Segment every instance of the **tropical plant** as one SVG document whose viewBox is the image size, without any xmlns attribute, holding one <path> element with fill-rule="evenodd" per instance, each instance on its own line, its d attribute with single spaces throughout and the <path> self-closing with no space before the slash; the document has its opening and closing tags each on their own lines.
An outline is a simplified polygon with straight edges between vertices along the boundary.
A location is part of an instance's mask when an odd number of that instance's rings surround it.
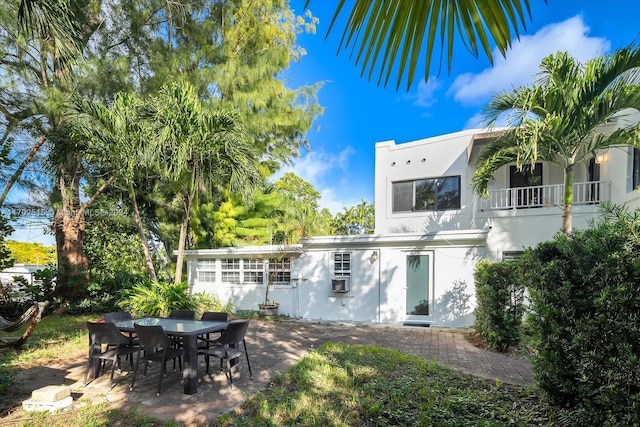
<svg viewBox="0 0 640 427">
<path fill-rule="evenodd" d="M 18 19 L 25 35 L 29 38 L 38 38 L 45 40 L 54 55 L 62 63 L 73 62 L 84 47 L 80 37 L 82 33 L 76 16 L 76 12 L 68 0 L 20 0 L 18 11 Z"/>
<path fill-rule="evenodd" d="M 488 347 L 500 351 L 504 351 L 518 344 L 520 339 L 522 321 L 525 311 L 525 287 L 520 278 L 520 269 L 518 261 L 493 262 L 483 261 L 475 265 L 474 278 L 476 289 L 477 306 L 475 310 L 475 329 Z"/>
<path fill-rule="evenodd" d="M 233 307 L 230 301 L 224 302 L 213 296 L 203 293 L 190 294 L 188 283 L 182 282 L 177 284 L 160 282 L 146 282 L 136 284 L 129 290 L 123 291 L 123 296 L 118 304 L 121 308 L 131 312 L 134 317 L 152 316 L 157 317 L 168 317 L 172 310 L 194 310 L 198 318 L 205 311 L 222 311 L 232 313 Z"/>
<path fill-rule="evenodd" d="M 19 163 L 14 153 L 28 153 L 13 172 L 5 168 L 0 173 L 9 182 L 0 196 L 0 205 L 11 188 L 27 170 L 26 178 L 30 178 L 39 171 L 48 172 L 43 180 L 47 189 L 52 188 L 50 201 L 55 210 L 54 223 L 59 271 L 58 295 L 66 299 L 82 298 L 90 281 L 90 268 L 84 249 L 85 211 L 94 200 L 92 193 L 81 199 L 80 183 L 91 182 L 95 190 L 104 191 L 111 183 L 99 156 L 89 150 L 85 140 L 73 137 L 64 108 L 72 96 L 100 101 L 109 106 L 117 92 L 133 92 L 143 95 L 156 92 L 164 83 L 179 76 L 195 85 L 204 103 L 226 108 L 239 107 L 261 155 L 273 170 L 306 143 L 304 135 L 321 110 L 315 97 L 316 85 L 293 89 L 282 80 L 280 71 L 305 53 L 294 42 L 300 31 L 313 31 L 315 20 L 309 15 L 296 17 L 285 0 L 246 0 L 178 2 L 164 0 L 103 2 L 56 0 L 18 0 L 0 3 L 0 15 L 4 30 L 0 35 L 0 50 L 11 55 L 12 61 L 0 61 L 0 91 L 4 92 L 2 114 L 6 126 L 0 136 L 1 150 L 15 157 L 8 160 Z M 160 216 L 164 207 L 140 205 L 142 217 L 158 216 L 146 227 L 155 233 L 168 230 L 167 235 L 160 236 L 171 252 L 179 231 L 167 225 L 183 215 Z M 25 168 L 29 163 L 37 160 L 42 147 L 48 148 L 49 168 Z M 155 200 L 175 200 L 175 191 L 168 185 L 171 191 Z M 149 180 L 137 176 L 136 184 L 145 185 Z M 13 142 L 28 145 L 12 151 Z M 158 194 L 160 180 L 156 179 L 152 188 Z M 149 201 L 138 195 L 139 203 Z"/>
<path fill-rule="evenodd" d="M 11 240 L 7 240 L 6 245 L 10 252 L 16 263 L 23 264 L 36 264 L 43 265 L 55 263 L 56 256 L 54 246 L 45 246 L 44 244 L 37 242 L 22 242 Z"/>
<path fill-rule="evenodd" d="M 428 80 L 435 46 L 439 37 L 441 53 L 440 57 L 447 56 L 447 70 L 451 69 L 456 30 L 466 48 L 476 57 L 482 52 L 492 62 L 493 58 L 491 41 L 495 43 L 498 50 L 504 56 L 512 41 L 511 30 L 518 37 L 521 30 L 526 28 L 525 14 L 530 16 L 529 0 L 486 0 L 466 1 L 446 0 L 442 1 L 426 0 L 420 1 L 408 0 L 382 1 L 358 0 L 352 4 L 338 50 L 348 50 L 356 65 L 362 61 L 362 76 L 368 71 L 368 80 L 378 68 L 378 83 L 386 85 L 397 66 L 396 91 L 399 87 L 406 71 L 406 89 L 410 88 L 422 55 L 426 53 L 424 68 L 425 72 L 424 79 Z M 346 0 L 339 0 L 327 34 L 332 30 L 344 9 Z M 313 2 L 307 0 L 306 6 Z"/>
<path fill-rule="evenodd" d="M 273 237 L 273 244 L 296 244 L 304 237 L 329 234 L 331 215 L 326 209 L 321 209 L 319 205 L 320 194 L 311 184 L 292 172 L 288 172 L 275 182 L 273 191 L 279 195 L 283 201 L 283 205 L 277 217 L 277 230 Z"/>
<path fill-rule="evenodd" d="M 529 285 L 531 305 L 531 318 L 528 324 L 533 334 L 534 353 L 532 357 L 536 383 L 552 404 L 557 405 L 565 425 L 639 425 L 640 412 L 634 409 L 640 400 L 640 362 L 640 325 L 638 321 L 640 310 L 640 212 L 603 203 L 602 214 L 588 229 L 574 231 L 570 234 L 558 233 L 552 241 L 543 242 L 525 252 L 521 261 L 523 279 Z"/>
<path fill-rule="evenodd" d="M 17 23 L 17 31 L 5 29 L 5 34 L 0 40 L 6 52 L 15 51 L 12 61 L 3 61 L 2 65 L 3 71 L 9 70 L 8 77 L 3 79 L 10 88 L 12 94 L 3 106 L 2 113 L 5 125 L 0 142 L 2 164 L 8 165 L 13 163 L 15 159 L 8 159 L 7 155 L 13 147 L 15 139 L 9 137 L 15 132 L 22 132 L 22 122 L 33 118 L 40 113 L 38 106 L 34 104 L 34 93 L 28 84 L 29 90 L 19 94 L 22 89 L 15 90 L 15 75 L 21 75 L 34 84 L 33 80 L 26 76 L 33 73 L 39 83 L 49 80 L 46 85 L 52 86 L 51 74 L 58 78 L 67 78 L 69 67 L 82 51 L 84 44 L 83 34 L 78 24 L 78 3 L 74 7 L 66 0 L 21 0 L 15 13 L 16 2 L 7 2 L 6 9 L 0 7 L 0 14 L 5 22 Z M 9 175 L 2 174 L 6 181 L 0 195 L 0 207 L 4 204 L 11 189 L 17 184 L 32 185 L 23 179 L 23 174 L 30 163 L 35 160 L 37 154 L 48 138 L 44 135 L 33 141 L 17 168 Z M 36 58 L 38 64 L 35 68 L 27 58 Z M 32 41 L 36 41 L 37 49 L 28 48 Z M 56 73 L 51 73 L 50 63 L 55 64 Z M 24 69 L 37 72 L 21 74 Z M 27 57 L 26 52 L 31 52 Z"/>
<path fill-rule="evenodd" d="M 370 234 L 374 233 L 375 223 L 375 208 L 374 204 L 369 204 L 364 199 L 359 204 L 349 207 L 344 207 L 342 212 L 337 213 L 331 222 L 332 234 L 339 235 L 347 235 Z"/>
<path fill-rule="evenodd" d="M 209 110 L 203 105 L 193 87 L 186 83 L 170 83 L 165 85 L 150 106 L 149 117 L 155 124 L 151 143 L 152 151 L 156 152 L 154 159 L 158 171 L 163 170 L 166 179 L 177 183 L 183 202 L 182 206 L 183 210 L 177 253 L 175 283 L 182 281 L 182 271 L 188 224 L 192 203 L 199 193 L 219 193 L 227 189 L 248 201 L 262 179 L 258 168 L 259 162 L 256 151 L 249 141 L 248 136 L 237 114 L 224 110 Z"/>
<path fill-rule="evenodd" d="M 125 291 L 122 299 L 119 304 L 121 308 L 131 312 L 134 317 L 154 316 L 155 317 L 168 317 L 172 310 L 195 310 L 197 305 L 195 299 L 188 293 L 188 284 L 183 282 L 174 284 L 159 282 L 149 282 L 135 285 L 131 290 Z"/>
<path fill-rule="evenodd" d="M 615 146 L 640 146 L 640 123 L 625 125 L 610 134 L 599 132 L 599 128 L 630 108 L 640 111 L 640 82 L 638 75 L 640 64 L 640 50 L 636 45 L 616 50 L 612 55 L 598 57 L 582 64 L 565 52 L 559 52 L 543 59 L 537 82 L 532 86 L 518 88 L 510 92 L 504 91 L 497 94 L 484 110 L 488 126 L 493 126 L 503 114 L 507 115 L 509 128 L 482 149 L 479 156 L 477 169 L 472 180 L 472 186 L 479 194 L 486 195 L 489 181 L 500 167 L 514 162 L 519 171 L 534 167 L 539 160 L 559 165 L 564 171 L 563 221 L 562 230 L 568 234 L 572 228 L 573 178 L 575 165 L 593 156 L 596 151 Z"/>
<path fill-rule="evenodd" d="M 99 101 L 77 100 L 71 105 L 77 114 L 75 125 L 80 133 L 102 154 L 99 160 L 103 170 L 111 175 L 115 175 L 124 185 L 127 190 L 141 246 L 150 280 L 156 281 L 157 277 L 149 248 L 147 234 L 141 216 L 136 197 L 136 193 L 134 184 L 135 172 L 148 166 L 152 155 L 149 151 L 148 139 L 149 135 L 148 125 L 140 116 L 140 111 L 144 101 L 132 94 L 118 93 L 109 108 Z"/>
</svg>

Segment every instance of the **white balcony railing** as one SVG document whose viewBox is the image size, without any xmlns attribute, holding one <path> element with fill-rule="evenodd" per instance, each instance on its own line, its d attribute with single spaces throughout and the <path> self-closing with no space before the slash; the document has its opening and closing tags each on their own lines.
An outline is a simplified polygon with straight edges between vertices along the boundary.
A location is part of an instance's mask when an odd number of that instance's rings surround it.
<svg viewBox="0 0 640 427">
<path fill-rule="evenodd" d="M 479 204 L 479 210 L 494 210 L 532 208 L 556 206 L 563 206 L 564 184 L 557 184 L 555 185 L 546 185 L 490 190 L 488 199 L 481 198 Z M 599 204 L 602 201 L 609 201 L 609 183 L 602 181 L 595 181 L 591 182 L 574 183 L 573 205 Z"/>
</svg>

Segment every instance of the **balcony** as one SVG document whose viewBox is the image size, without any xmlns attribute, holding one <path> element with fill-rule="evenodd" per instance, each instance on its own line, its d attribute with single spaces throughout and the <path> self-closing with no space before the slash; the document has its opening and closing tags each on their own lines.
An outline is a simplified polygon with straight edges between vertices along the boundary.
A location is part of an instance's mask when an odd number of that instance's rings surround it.
<svg viewBox="0 0 640 427">
<path fill-rule="evenodd" d="M 535 208 L 558 206 L 563 206 L 564 184 L 557 184 L 553 185 L 546 185 L 490 190 L 488 199 L 481 198 L 479 202 L 479 208 L 481 211 L 490 210 L 501 210 Z M 587 205 L 598 204 L 602 201 L 608 201 L 610 196 L 609 191 L 609 183 L 602 181 L 594 181 L 590 182 L 574 183 L 574 192 L 573 205 Z"/>
</svg>

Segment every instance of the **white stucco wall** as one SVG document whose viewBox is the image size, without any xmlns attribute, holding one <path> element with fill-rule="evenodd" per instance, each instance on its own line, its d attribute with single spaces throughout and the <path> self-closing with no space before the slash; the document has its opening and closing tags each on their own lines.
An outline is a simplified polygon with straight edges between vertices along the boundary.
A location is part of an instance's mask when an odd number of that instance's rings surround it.
<svg viewBox="0 0 640 427">
<path fill-rule="evenodd" d="M 478 197 L 470 188 L 478 153 L 490 135 L 481 130 L 469 130 L 402 144 L 389 141 L 376 143 L 375 181 L 375 234 L 362 236 L 331 236 L 309 238 L 299 247 L 291 266 L 291 283 L 271 286 L 270 299 L 279 302 L 281 314 L 309 319 L 396 323 L 411 321 L 427 322 L 438 325 L 466 326 L 474 324 L 472 312 L 475 307 L 475 286 L 472 272 L 480 259 L 501 260 L 505 251 L 519 251 L 550 239 L 561 229 L 562 209 L 559 205 L 520 209 L 489 210 L 481 209 Z M 462 205 L 456 211 L 392 213 L 392 182 L 460 175 Z M 229 300 L 240 310 L 256 310 L 264 299 L 265 285 L 251 284 L 199 283 L 196 279 L 196 260 L 200 258 L 222 258 L 232 256 L 262 256 L 266 258 L 282 249 L 275 247 L 248 247 L 200 251 L 187 251 L 189 281 L 194 292 L 207 292 L 219 297 L 223 302 Z M 634 209 L 640 207 L 640 194 L 630 188 L 632 162 L 630 148 L 609 148 L 600 167 L 600 181 L 606 181 L 611 202 Z M 429 263 L 429 315 L 407 315 L 407 257 L 413 255 L 427 255 Z M 332 293 L 333 257 L 334 252 L 350 252 L 351 258 L 350 292 Z M 598 204 L 573 205 L 573 228 L 583 228 L 599 216 Z M 563 184 L 563 170 L 557 165 L 543 164 L 543 185 Z M 509 188 L 509 166 L 497 170 L 489 189 Z M 586 182 L 588 178 L 587 162 L 575 167 L 575 182 Z M 468 304 L 463 311 L 451 305 L 459 296 L 468 296 Z M 453 292 L 455 283 L 464 283 L 467 287 Z M 378 258 L 372 263 L 371 255 L 375 252 Z M 608 126 L 608 132 L 621 122 Z"/>
<path fill-rule="evenodd" d="M 477 130 L 470 130 L 397 145 L 393 140 L 376 143 L 375 177 L 375 229 L 378 234 L 395 233 L 423 233 L 440 230 L 459 230 L 469 228 L 472 196 L 470 189 L 471 170 L 468 166 L 468 150 Z M 461 209 L 454 211 L 392 213 L 392 182 L 428 178 L 460 175 L 461 183 Z"/>
<path fill-rule="evenodd" d="M 325 237 L 315 237 L 305 241 L 303 253 L 292 261 L 292 282 L 288 285 L 272 285 L 269 298 L 280 303 L 279 314 L 309 319 L 391 323 L 410 321 L 426 322 L 441 325 L 469 325 L 473 323 L 472 313 L 474 306 L 473 268 L 476 262 L 485 256 L 486 230 L 470 230 L 421 235 L 385 236 L 381 235 Z M 216 296 L 224 302 L 228 300 L 239 310 L 257 310 L 264 297 L 264 285 L 249 284 L 198 283 L 196 271 L 197 260 L 230 257 L 224 250 L 202 251 L 187 251 L 188 277 L 193 292 L 206 292 Z M 430 264 L 428 281 L 430 307 L 428 316 L 408 316 L 407 311 L 407 259 L 408 255 L 428 255 Z M 346 293 L 336 293 L 332 291 L 331 280 L 334 276 L 332 261 L 335 252 L 351 253 L 350 291 Z M 452 289 L 456 281 L 462 281 L 468 286 L 459 293 L 468 295 L 468 303 L 463 311 L 460 307 L 452 307 Z M 243 248 L 234 248 L 233 256 L 243 257 Z M 255 257 L 259 247 L 252 247 L 249 252 Z M 377 259 L 371 257 L 375 251 Z"/>
</svg>

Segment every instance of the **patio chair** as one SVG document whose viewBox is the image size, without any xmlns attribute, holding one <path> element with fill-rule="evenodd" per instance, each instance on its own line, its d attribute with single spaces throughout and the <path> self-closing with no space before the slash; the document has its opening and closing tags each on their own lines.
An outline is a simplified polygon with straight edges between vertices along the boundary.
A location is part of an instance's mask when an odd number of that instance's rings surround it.
<svg viewBox="0 0 640 427">
<path fill-rule="evenodd" d="M 115 323 L 123 321 L 131 320 L 133 319 L 132 315 L 128 312 L 124 311 L 118 312 L 112 312 L 104 314 L 104 319 L 105 323 Z M 131 332 L 122 332 L 121 330 L 121 334 L 126 337 L 130 340 L 129 345 L 134 346 L 139 344 L 135 336 L 135 333 Z M 133 357 L 131 354 L 131 362 L 133 362 Z"/>
<path fill-rule="evenodd" d="M 104 317 L 106 323 L 114 323 L 122 321 L 132 320 L 133 319 L 132 315 L 128 312 L 122 311 L 118 312 L 114 312 L 106 313 Z"/>
<path fill-rule="evenodd" d="M 204 312 L 202 315 L 200 320 L 206 321 L 210 321 L 227 322 L 228 320 L 228 313 L 224 312 Z"/>
<path fill-rule="evenodd" d="M 144 374 L 146 377 L 149 361 L 160 362 L 161 367 L 159 377 L 157 396 L 161 393 L 162 382 L 163 378 L 166 374 L 166 361 L 178 359 L 180 367 L 180 371 L 182 371 L 182 363 L 181 358 L 183 354 L 183 349 L 174 347 L 174 342 L 166 333 L 161 326 L 143 326 L 138 324 L 134 324 L 135 331 L 139 339 L 140 345 L 137 355 L 132 382 L 130 388 L 131 392 L 134 389 L 135 381 L 139 367 L 140 358 L 145 361 Z"/>
<path fill-rule="evenodd" d="M 210 333 L 198 336 L 198 350 L 203 350 L 219 344 L 219 337 L 222 331 L 218 332 Z M 200 320 L 207 321 L 228 322 L 228 313 L 224 312 L 204 312 L 202 315 Z M 220 368 L 222 371 L 222 361 L 221 359 Z M 218 337 L 212 338 L 213 333 Z"/>
<path fill-rule="evenodd" d="M 239 361 L 240 357 L 244 354 L 248 365 L 250 379 L 252 379 L 252 373 L 246 344 L 245 337 L 249 324 L 249 319 L 243 320 L 236 320 L 229 322 L 227 327 L 222 333 L 218 340 L 219 344 L 213 347 L 201 350 L 197 353 L 205 355 L 207 369 L 206 371 L 209 375 L 209 360 L 211 356 L 218 358 L 226 363 L 225 376 L 228 373 L 231 388 L 233 388 L 233 369 L 237 364 L 231 365 L 233 360 Z M 243 348 L 239 347 L 242 342 Z"/>
<path fill-rule="evenodd" d="M 170 312 L 169 318 L 174 319 L 191 320 L 195 320 L 195 311 L 191 310 L 181 310 L 175 309 Z M 173 339 L 174 345 L 177 348 L 182 348 L 182 339 L 179 337 Z M 176 365 L 174 359 L 173 364 L 173 369 L 175 372 Z"/>
<path fill-rule="evenodd" d="M 195 320 L 195 312 L 191 310 L 172 310 L 169 316 L 169 318 L 177 319 L 190 320 Z"/>
<path fill-rule="evenodd" d="M 101 323 L 87 322 L 87 327 L 89 334 L 89 355 L 85 372 L 83 384 L 87 386 L 87 377 L 93 361 L 111 361 L 112 363 L 110 382 L 111 389 L 114 384 L 113 379 L 116 365 L 120 366 L 120 358 L 123 356 L 129 356 L 138 351 L 138 347 L 130 345 L 130 339 L 122 334 L 113 323 Z M 104 364 L 99 364 L 98 371 L 104 368 Z M 130 361 L 130 368 L 133 367 L 133 360 L 131 356 Z"/>
</svg>

